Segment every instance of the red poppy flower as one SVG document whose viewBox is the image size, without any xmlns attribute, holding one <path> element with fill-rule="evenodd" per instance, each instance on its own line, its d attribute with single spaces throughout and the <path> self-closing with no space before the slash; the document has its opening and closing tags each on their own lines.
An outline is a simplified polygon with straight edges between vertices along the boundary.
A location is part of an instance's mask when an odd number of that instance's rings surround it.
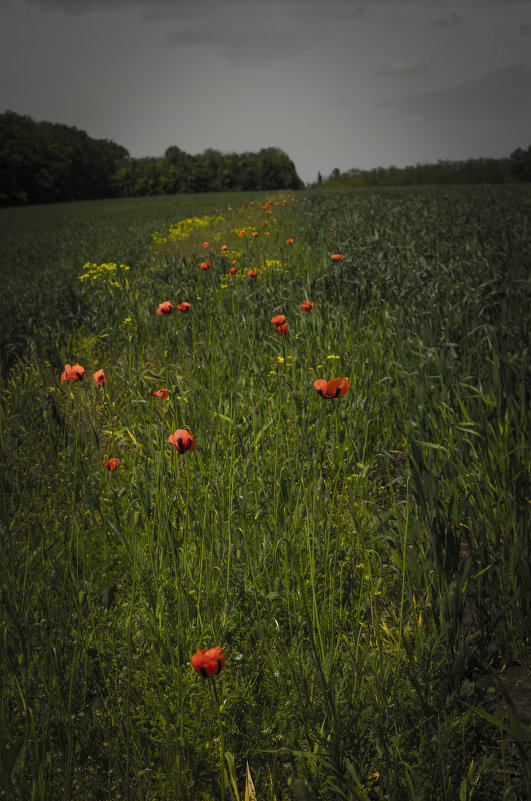
<svg viewBox="0 0 531 801">
<path fill-rule="evenodd" d="M 200 269 L 203 270 L 208 270 L 211 266 L 211 262 L 207 261 L 204 262 L 200 264 Z"/>
<path fill-rule="evenodd" d="M 177 309 L 182 312 L 186 312 L 191 308 L 191 304 L 187 302 L 182 302 L 177 305 Z"/>
<path fill-rule="evenodd" d="M 115 472 L 120 465 L 120 460 L 116 458 L 110 458 L 106 463 L 106 468 L 111 472 Z"/>
<path fill-rule="evenodd" d="M 283 315 L 275 315 L 271 320 L 271 324 L 278 327 L 284 324 L 285 324 L 286 320 L 285 316 Z"/>
<path fill-rule="evenodd" d="M 300 304 L 301 309 L 306 311 L 310 311 L 314 304 L 312 303 L 308 300 L 307 300 Z"/>
<path fill-rule="evenodd" d="M 276 327 L 278 332 L 281 336 L 285 336 L 288 332 L 288 327 L 287 323 L 285 323 Z"/>
<path fill-rule="evenodd" d="M 320 396 L 326 399 L 340 397 L 346 394 L 350 388 L 350 384 L 348 378 L 344 377 L 345 378 L 335 378 L 328 382 L 323 379 L 319 379 L 314 382 L 314 387 Z"/>
<path fill-rule="evenodd" d="M 170 315 L 173 310 L 173 304 L 170 302 L 164 302 L 160 304 L 159 305 L 156 313 L 160 315 L 165 316 Z"/>
<path fill-rule="evenodd" d="M 209 246 L 209 242 L 204 242 L 203 245 L 204 248 L 208 248 Z"/>
<path fill-rule="evenodd" d="M 286 240 L 286 244 L 290 245 L 293 244 L 294 241 L 293 238 L 289 238 Z"/>
<path fill-rule="evenodd" d="M 332 261 L 338 262 L 343 260 L 343 255 L 339 254 L 332 254 L 331 257 Z"/>
<path fill-rule="evenodd" d="M 163 388 L 165 389 L 160 389 L 153 392 L 152 391 L 152 396 L 155 397 L 162 398 L 160 399 L 165 399 L 169 393 L 169 389 Z"/>
<path fill-rule="evenodd" d="M 234 275 L 236 272 L 236 267 L 233 266 L 229 268 L 228 273 L 230 275 Z"/>
<path fill-rule="evenodd" d="M 256 269 L 252 269 L 247 272 L 247 276 L 252 278 L 256 278 L 257 274 L 257 270 Z"/>
<path fill-rule="evenodd" d="M 253 233 L 252 231 L 252 236 L 255 237 L 259 236 L 259 232 L 255 231 Z"/>
<path fill-rule="evenodd" d="M 233 261 L 232 259 L 232 264 L 235 265 L 238 263 L 238 259 L 234 259 Z"/>
<path fill-rule="evenodd" d="M 241 237 L 243 237 L 245 234 L 245 230 L 243 229 L 239 231 L 238 235 Z"/>
<path fill-rule="evenodd" d="M 106 378 L 103 369 L 99 370 L 93 374 L 93 378 L 96 383 L 100 385 L 104 385 L 106 382 Z"/>
<path fill-rule="evenodd" d="M 219 674 L 223 668 L 225 663 L 225 655 L 223 649 L 219 646 L 209 649 L 199 649 L 191 658 L 191 663 L 195 671 L 204 678 L 209 678 Z"/>
<path fill-rule="evenodd" d="M 221 247 L 221 251 L 226 251 L 228 250 L 228 246 L 226 245 L 222 245 Z"/>
<path fill-rule="evenodd" d="M 82 366 L 77 363 L 74 365 L 66 364 L 63 372 L 61 376 L 61 381 L 67 380 L 72 381 L 78 381 L 83 379 L 85 370 Z"/>
<path fill-rule="evenodd" d="M 195 449 L 195 442 L 191 433 L 185 430 L 179 429 L 168 437 L 168 441 L 174 444 L 180 454 L 185 453 L 186 451 Z"/>
</svg>

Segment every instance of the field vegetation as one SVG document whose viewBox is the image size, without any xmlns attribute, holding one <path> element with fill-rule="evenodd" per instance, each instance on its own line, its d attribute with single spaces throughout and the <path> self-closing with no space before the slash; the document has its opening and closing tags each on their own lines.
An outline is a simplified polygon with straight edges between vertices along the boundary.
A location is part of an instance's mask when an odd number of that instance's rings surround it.
<svg viewBox="0 0 531 801">
<path fill-rule="evenodd" d="M 530 725 L 531 508 L 529 482 L 531 190 L 525 185 L 169 197 L 1 210 L 2 271 L 2 488 L 0 554 L 0 799 L 269 801 L 521 800 L 531 794 Z"/>
</svg>

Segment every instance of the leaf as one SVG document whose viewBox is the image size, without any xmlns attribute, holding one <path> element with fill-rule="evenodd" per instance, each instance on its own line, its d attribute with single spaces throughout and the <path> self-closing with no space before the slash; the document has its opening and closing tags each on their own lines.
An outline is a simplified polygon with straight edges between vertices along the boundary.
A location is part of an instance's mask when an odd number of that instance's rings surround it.
<svg viewBox="0 0 531 801">
<path fill-rule="evenodd" d="M 245 801 L 257 801 L 257 799 L 254 784 L 250 772 L 249 766 L 246 760 L 246 776 L 245 797 Z"/>
<path fill-rule="evenodd" d="M 230 783 L 232 786 L 232 790 L 236 799 L 236 801 L 240 801 L 239 793 L 238 792 L 235 774 L 234 757 L 231 752 L 225 750 L 225 758 L 228 764 L 228 767 Z"/>
</svg>

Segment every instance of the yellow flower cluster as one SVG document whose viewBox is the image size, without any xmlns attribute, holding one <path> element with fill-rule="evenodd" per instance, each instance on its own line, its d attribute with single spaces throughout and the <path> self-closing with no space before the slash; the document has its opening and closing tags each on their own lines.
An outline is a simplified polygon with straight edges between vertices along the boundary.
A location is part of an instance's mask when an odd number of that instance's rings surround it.
<svg viewBox="0 0 531 801">
<path fill-rule="evenodd" d="M 163 235 L 157 232 L 152 236 L 153 244 L 157 245 L 161 245 L 165 244 L 169 241 L 178 241 L 187 239 L 196 229 L 206 228 L 223 220 L 223 216 L 205 216 L 200 217 L 187 218 L 171 225 L 170 226 L 166 235 Z"/>
<path fill-rule="evenodd" d="M 99 265 L 87 262 L 83 267 L 83 272 L 79 277 L 79 281 L 90 280 L 94 281 L 102 279 L 108 279 L 111 285 L 116 286 L 121 288 L 121 285 L 116 280 L 112 280 L 116 277 L 118 270 L 128 271 L 130 267 L 122 264 L 118 265 L 117 263 L 106 263 Z"/>
</svg>

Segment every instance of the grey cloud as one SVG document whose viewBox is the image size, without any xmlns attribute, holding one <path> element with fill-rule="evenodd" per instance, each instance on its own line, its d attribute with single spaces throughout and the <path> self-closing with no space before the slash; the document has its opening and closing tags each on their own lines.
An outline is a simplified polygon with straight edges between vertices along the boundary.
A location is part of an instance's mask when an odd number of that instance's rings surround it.
<svg viewBox="0 0 531 801">
<path fill-rule="evenodd" d="M 45 9 L 59 11 L 71 16 L 75 16 L 96 11 L 113 11 L 127 9 L 141 9 L 144 13 L 143 18 L 148 20 L 169 17 L 177 17 L 186 9 L 194 12 L 195 16 L 204 18 L 206 10 L 216 9 L 230 16 L 232 11 L 241 10 L 248 14 L 251 7 L 263 9 L 268 6 L 275 6 L 280 9 L 288 7 L 299 7 L 303 11 L 307 8 L 311 8 L 313 4 L 307 0 L 231 0 L 222 4 L 217 0 L 150 0 L 28 0 L 33 5 Z M 328 6 L 350 10 L 359 15 L 364 13 L 364 8 L 359 7 L 351 9 L 350 0 L 329 0 Z M 0 0 L 0 7 L 6 1 Z M 315 2 L 314 8 L 318 7 L 319 3 Z"/>
<path fill-rule="evenodd" d="M 531 23 L 527 23 L 520 26 L 520 36 L 524 37 L 528 37 L 531 36 Z"/>
<path fill-rule="evenodd" d="M 414 122 L 443 125 L 450 121 L 470 125 L 485 126 L 491 128 L 503 127 L 507 125 L 531 125 L 531 68 L 525 64 L 513 64 L 484 74 L 475 79 L 455 85 L 445 90 L 422 93 L 380 101 L 380 108 L 407 116 Z"/>
<path fill-rule="evenodd" d="M 243 22 L 242 27 L 234 26 L 226 29 L 221 21 L 219 25 L 200 28 L 195 25 L 190 25 L 166 35 L 165 42 L 169 47 L 194 49 L 204 47 L 211 52 L 216 50 L 224 56 L 230 66 L 240 66 L 244 63 L 258 67 L 265 62 L 272 62 L 284 54 L 290 55 L 293 51 L 293 31 L 291 27 L 283 30 L 275 26 L 268 31 L 261 25 L 253 26 L 247 21 Z M 300 56 L 301 45 L 309 45 L 310 41 L 318 41 L 318 32 L 306 31 L 297 38 L 297 52 Z"/>
<path fill-rule="evenodd" d="M 397 59 L 393 62 L 382 67 L 374 71 L 373 75 L 384 77 L 408 74 L 424 74 L 428 72 L 428 68 L 424 62 L 416 60 Z"/>
<path fill-rule="evenodd" d="M 207 48 L 222 55 L 231 67 L 244 65 L 257 66 L 273 62 L 280 57 L 300 58 L 317 46 L 331 33 L 330 24 L 337 25 L 338 18 L 346 25 L 350 24 L 353 11 L 343 0 L 338 0 L 335 5 L 337 13 L 331 17 L 329 8 L 319 0 L 312 3 L 293 0 L 283 3 L 278 0 L 270 0 L 269 5 L 263 2 L 253 3 L 253 14 L 249 13 L 250 4 L 245 5 L 245 13 L 235 14 L 236 4 L 232 8 L 233 13 L 227 13 L 227 6 L 214 6 L 207 25 L 203 16 L 191 16 L 186 19 L 180 19 L 175 30 L 169 30 L 164 40 L 168 47 L 183 49 Z"/>
<path fill-rule="evenodd" d="M 93 11 L 106 10 L 114 10 L 139 5 L 135 0 L 30 0 L 31 4 L 40 7 L 44 9 L 60 11 L 71 16 L 76 16 Z"/>
<path fill-rule="evenodd" d="M 77 16 L 93 12 L 111 12 L 129 9 L 133 10 L 137 9 L 144 12 L 144 18 L 147 19 L 171 16 L 178 16 L 184 11 L 188 10 L 192 11 L 198 16 L 204 16 L 206 5 L 207 11 L 214 7 L 219 6 L 215 0 L 201 0 L 200 4 L 194 0 L 28 0 L 32 5 L 37 6 L 45 10 L 58 11 L 70 16 Z M 245 0 L 232 0 L 231 5 L 237 5 Z"/>
<path fill-rule="evenodd" d="M 457 13 L 454 12 L 448 16 L 435 20 L 433 24 L 437 27 L 444 28 L 448 28 L 457 27 L 461 25 L 464 19 L 464 18 Z"/>
</svg>

